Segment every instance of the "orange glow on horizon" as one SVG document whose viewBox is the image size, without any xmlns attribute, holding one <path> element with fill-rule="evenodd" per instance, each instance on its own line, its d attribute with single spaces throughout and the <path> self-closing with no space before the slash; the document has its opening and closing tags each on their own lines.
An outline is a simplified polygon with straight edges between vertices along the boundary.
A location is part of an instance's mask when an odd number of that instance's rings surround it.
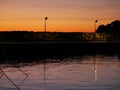
<svg viewBox="0 0 120 90">
<path fill-rule="evenodd" d="M 19 31 L 17 30 L 36 31 L 44 31 L 44 20 L 46 16 L 48 17 L 47 24 L 47 31 L 52 32 L 93 32 L 95 31 L 94 24 L 95 20 L 98 20 L 97 26 L 102 24 L 106 24 L 110 23 L 115 20 L 120 20 L 120 12 L 119 10 L 120 6 L 120 1 L 117 0 L 113 2 L 112 0 L 108 2 L 109 1 L 100 0 L 102 1 L 96 0 L 84 0 L 86 1 L 80 0 L 69 0 L 71 1 L 65 0 L 22 0 L 18 1 L 14 0 L 0 0 L 0 12 L 1 10 L 0 19 L 0 31 L 9 31 L 14 30 Z"/>
</svg>

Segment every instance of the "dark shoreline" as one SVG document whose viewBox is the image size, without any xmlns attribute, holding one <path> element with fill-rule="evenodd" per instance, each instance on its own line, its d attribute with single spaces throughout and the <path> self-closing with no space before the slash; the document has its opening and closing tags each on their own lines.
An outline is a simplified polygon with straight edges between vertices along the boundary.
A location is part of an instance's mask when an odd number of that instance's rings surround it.
<svg viewBox="0 0 120 90">
<path fill-rule="evenodd" d="M 119 53 L 120 47 L 119 49 L 120 44 L 119 42 L 103 41 L 90 41 L 86 42 L 86 41 L 81 42 L 77 41 L 72 41 L 74 42 L 20 42 L 16 43 L 12 42 L 1 42 L 0 45 L 0 49 L 1 57 L 35 57 L 44 56 L 42 57 L 51 56 L 68 55 L 74 55 L 91 54 L 95 54 L 100 53 L 104 54 L 104 53 L 106 54 Z"/>
</svg>

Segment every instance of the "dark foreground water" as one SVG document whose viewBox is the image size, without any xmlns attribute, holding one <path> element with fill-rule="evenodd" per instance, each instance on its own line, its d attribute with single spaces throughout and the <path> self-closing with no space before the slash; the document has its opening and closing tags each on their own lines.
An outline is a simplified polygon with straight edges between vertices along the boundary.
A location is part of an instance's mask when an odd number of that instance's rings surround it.
<svg viewBox="0 0 120 90">
<path fill-rule="evenodd" d="M 27 61 L 34 61 L 32 62 L 27 62 L 21 63 L 23 62 L 17 63 L 10 63 L 8 62 L 3 64 L 2 62 L 0 65 L 0 90 L 120 90 L 120 61 L 118 55 L 86 55 L 82 56 L 75 56 L 59 58 L 47 58 L 28 60 L 24 60 Z M 10 59 L 11 61 L 13 60 L 11 59 Z"/>
</svg>

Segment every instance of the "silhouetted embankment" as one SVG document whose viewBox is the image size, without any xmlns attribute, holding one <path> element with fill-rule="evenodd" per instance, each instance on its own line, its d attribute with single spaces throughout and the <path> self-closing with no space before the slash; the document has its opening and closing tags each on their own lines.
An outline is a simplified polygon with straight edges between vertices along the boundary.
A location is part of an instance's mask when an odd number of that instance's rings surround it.
<svg viewBox="0 0 120 90">
<path fill-rule="evenodd" d="M 120 40 L 120 35 L 119 33 L 115 34 L 117 33 L 100 33 L 88 32 L 82 33 L 84 32 L 36 32 L 20 31 L 9 31 L 11 32 L 5 31 L 7 32 L 0 32 L 0 42 L 59 42 L 74 41 L 116 41 Z"/>
</svg>

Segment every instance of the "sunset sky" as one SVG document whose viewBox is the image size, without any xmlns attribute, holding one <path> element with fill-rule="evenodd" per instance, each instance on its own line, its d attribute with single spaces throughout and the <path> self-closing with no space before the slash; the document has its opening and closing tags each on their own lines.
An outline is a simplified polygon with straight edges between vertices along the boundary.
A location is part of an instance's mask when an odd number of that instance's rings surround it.
<svg viewBox="0 0 120 90">
<path fill-rule="evenodd" d="M 47 23 L 47 31 L 54 32 L 94 32 L 95 30 L 95 20 L 98 20 L 97 26 L 102 24 L 106 24 L 111 22 L 115 20 L 120 20 L 120 0 L 0 0 L 0 31 L 20 30 L 33 31 L 44 31 L 44 19 L 47 15 L 48 18 Z"/>
</svg>

